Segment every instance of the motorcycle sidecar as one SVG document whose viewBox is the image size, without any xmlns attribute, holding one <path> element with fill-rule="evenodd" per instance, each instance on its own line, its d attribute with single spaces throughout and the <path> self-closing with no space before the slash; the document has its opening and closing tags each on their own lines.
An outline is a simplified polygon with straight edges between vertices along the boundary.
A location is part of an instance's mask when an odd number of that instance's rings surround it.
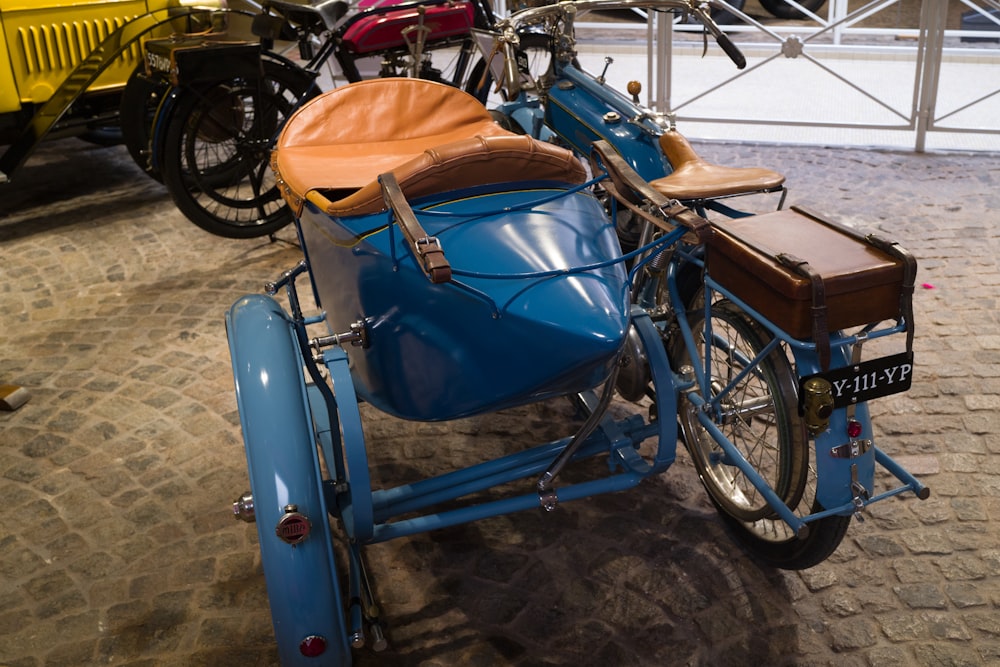
<svg viewBox="0 0 1000 667">
<path fill-rule="evenodd" d="M 294 210 L 305 261 L 278 281 L 288 289 L 289 311 L 269 296 L 246 296 L 228 312 L 227 326 L 252 489 L 233 506 L 239 518 L 256 519 L 276 636 L 283 664 L 350 664 L 352 647 L 363 645 L 366 622 L 377 646 L 384 644 L 364 569 L 363 545 L 474 520 L 628 488 L 672 464 L 677 433 L 672 379 L 660 335 L 642 310 L 633 311 L 618 240 L 601 203 L 589 193 L 585 170 L 569 151 L 501 130 L 474 98 L 453 88 L 415 79 L 382 79 L 350 85 L 320 96 L 290 117 L 271 159 L 285 197 Z M 575 396 L 590 417 L 577 433 L 433 477 L 388 488 L 372 489 L 358 402 L 407 420 L 438 421 L 485 413 L 560 395 Z M 642 339 L 659 402 L 625 418 L 605 410 L 630 329 Z M 567 461 L 600 454 L 609 457 L 606 472 L 595 479 L 555 487 L 553 481 Z M 346 535 L 347 584 L 342 591 L 335 563 L 330 519 L 337 519 Z M 309 318 L 301 314 L 294 278 L 307 271 L 321 315 Z M 462 503 L 463 497 L 528 477 L 527 489 L 476 504 Z M 639 442 L 655 439 L 654 452 L 638 455 Z M 322 335 L 307 334 L 307 327 L 323 328 Z"/>
</svg>

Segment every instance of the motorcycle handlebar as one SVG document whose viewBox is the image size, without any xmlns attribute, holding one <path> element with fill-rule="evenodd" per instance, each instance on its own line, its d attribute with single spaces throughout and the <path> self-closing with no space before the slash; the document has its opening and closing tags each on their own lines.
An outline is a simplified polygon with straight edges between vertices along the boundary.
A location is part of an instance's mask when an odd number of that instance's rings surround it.
<svg viewBox="0 0 1000 667">
<path fill-rule="evenodd" d="M 515 29 L 543 22 L 550 18 L 571 17 L 580 12 L 600 10 L 636 9 L 659 10 L 680 10 L 694 15 L 713 36 L 716 41 L 727 55 L 740 70 L 746 67 L 746 59 L 738 47 L 719 27 L 711 17 L 706 7 L 712 3 L 699 0 L 568 0 L 561 2 L 529 8 L 515 12 L 508 19 L 510 25 Z"/>
<path fill-rule="evenodd" d="M 746 67 L 746 59 L 744 55 L 727 34 L 723 32 L 716 22 L 712 19 L 710 13 L 699 7 L 698 11 L 699 19 L 703 24 L 712 34 L 718 44 L 740 71 Z"/>
<path fill-rule="evenodd" d="M 736 66 L 739 69 L 744 69 L 747 63 L 745 57 L 738 47 L 735 45 L 727 34 L 720 32 L 715 38 L 718 44 Z"/>
</svg>

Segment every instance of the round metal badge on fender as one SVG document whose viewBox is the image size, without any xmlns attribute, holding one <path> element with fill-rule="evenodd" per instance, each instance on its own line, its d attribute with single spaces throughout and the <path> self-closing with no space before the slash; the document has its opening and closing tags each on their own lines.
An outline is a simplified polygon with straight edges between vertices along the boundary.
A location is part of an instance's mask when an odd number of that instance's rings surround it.
<svg viewBox="0 0 1000 667">
<path fill-rule="evenodd" d="M 311 530 L 311 523 L 306 516 L 298 512 L 296 505 L 287 505 L 284 509 L 284 514 L 277 523 L 275 531 L 278 538 L 287 543 L 294 546 L 302 542 L 308 537 Z"/>
</svg>

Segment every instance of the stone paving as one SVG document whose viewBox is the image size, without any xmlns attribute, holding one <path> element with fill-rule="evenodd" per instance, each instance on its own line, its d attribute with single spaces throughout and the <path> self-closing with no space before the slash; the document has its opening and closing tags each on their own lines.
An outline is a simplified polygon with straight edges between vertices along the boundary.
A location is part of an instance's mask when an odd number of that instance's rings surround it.
<svg viewBox="0 0 1000 667">
<path fill-rule="evenodd" d="M 733 165 L 764 164 L 789 175 L 791 199 L 902 241 L 920 260 L 916 347 L 918 370 L 912 392 L 873 405 L 881 446 L 930 484 L 930 500 L 893 499 L 875 506 L 829 561 L 805 572 L 776 572 L 753 563 L 727 538 L 684 453 L 666 474 L 631 491 L 561 507 L 551 514 L 528 512 L 375 546 L 368 553 L 392 644 L 386 653 L 358 652 L 359 665 L 704 665 L 971 666 L 1000 664 L 1000 462 L 1000 335 L 997 330 L 1000 162 L 997 155 L 918 154 L 785 146 L 699 145 L 706 158 Z M 0 195 L 0 382 L 26 386 L 32 399 L 16 412 L 0 412 L 0 667 L 83 665 L 269 665 L 277 663 L 254 527 L 233 521 L 229 504 L 248 487 L 223 323 L 227 306 L 300 259 L 287 230 L 277 242 L 224 240 L 202 232 L 179 215 L 161 186 L 133 167 L 123 148 L 99 148 L 71 140 L 49 144 Z M 540 440 L 571 417 L 558 401 L 451 424 L 408 424 L 365 412 L 376 478 L 398 480 L 452 461 L 473 461 L 484 451 Z"/>
</svg>

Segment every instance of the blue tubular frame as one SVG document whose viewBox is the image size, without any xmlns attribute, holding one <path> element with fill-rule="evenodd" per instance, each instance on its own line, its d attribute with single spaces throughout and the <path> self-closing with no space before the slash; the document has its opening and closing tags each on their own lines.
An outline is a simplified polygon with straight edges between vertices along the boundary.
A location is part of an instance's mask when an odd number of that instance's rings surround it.
<svg viewBox="0 0 1000 667">
<path fill-rule="evenodd" d="M 328 410 L 320 390 L 310 387 L 310 397 L 320 434 L 320 445 L 329 468 L 344 476 L 325 487 L 335 499 L 329 506 L 337 508 L 352 542 L 368 544 L 541 506 L 537 492 L 441 512 L 432 512 L 393 522 L 392 518 L 432 508 L 436 505 L 509 482 L 540 475 L 569 444 L 572 438 L 565 438 L 473 466 L 395 488 L 372 490 L 368 473 L 367 455 L 345 350 L 339 346 L 326 351 L 322 359 L 331 374 L 336 406 Z M 571 460 L 578 460 L 607 453 L 610 459 L 608 477 L 557 488 L 556 497 L 560 503 L 633 487 L 647 476 L 665 471 L 675 460 L 677 435 L 675 382 L 660 336 L 646 313 L 637 307 L 632 310 L 633 322 L 649 355 L 654 386 L 658 397 L 656 419 L 648 421 L 637 414 L 618 421 L 605 414 L 597 430 L 585 440 Z M 655 455 L 648 461 L 635 451 L 640 443 L 649 437 L 657 437 Z M 585 408 L 593 409 L 597 401 L 592 390 L 579 397 Z"/>
<path fill-rule="evenodd" d="M 521 92 L 517 100 L 499 106 L 498 110 L 511 116 L 538 139 L 555 135 L 582 155 L 589 155 L 591 141 L 602 139 L 609 141 L 635 171 L 647 181 L 665 176 L 673 170 L 655 139 L 660 132 L 647 120 L 637 120 L 641 111 L 632 101 L 570 64 L 555 61 L 558 78 L 573 85 L 550 87 L 545 105 Z M 695 368 L 695 379 L 701 395 L 685 394 L 699 406 L 699 421 L 711 431 L 730 461 L 740 469 L 792 530 L 798 533 L 806 523 L 833 514 L 848 514 L 858 511 L 852 481 L 858 481 L 870 492 L 874 487 L 875 465 L 881 465 L 901 482 L 902 486 L 870 498 L 862 498 L 863 506 L 911 490 L 920 498 L 926 498 L 929 489 L 874 444 L 864 453 L 849 459 L 836 458 L 828 454 L 832 449 L 847 443 L 847 408 L 835 410 L 828 429 L 814 437 L 815 454 L 819 483 L 817 498 L 827 510 L 801 518 L 792 513 L 732 443 L 712 424 L 710 412 L 722 397 L 708 398 L 707 383 L 711 368 Z M 706 274 L 705 289 L 718 292 L 735 303 L 775 336 L 775 345 L 783 341 L 792 351 L 799 376 L 803 377 L 821 371 L 815 344 L 792 338 Z M 834 336 L 830 343 L 834 355 L 833 367 L 843 367 L 849 363 L 848 349 L 859 340 L 853 336 Z M 871 421 L 866 404 L 858 404 L 852 417 L 863 426 L 859 439 L 873 441 Z M 675 246 L 679 233 L 646 246 L 653 251 L 640 265 L 651 260 L 655 253 Z M 690 350 L 695 349 L 693 337 L 684 312 L 678 312 L 677 317 L 685 345 Z M 903 322 L 893 326 L 866 333 L 869 340 L 906 331 Z M 670 262 L 669 288 L 672 303 L 682 303 L 672 271 L 677 260 Z M 593 126 L 608 111 L 615 111 L 621 119 Z M 702 262 L 681 248 L 676 250 L 680 257 L 704 266 Z M 725 206 L 725 214 L 737 216 L 747 215 Z M 635 281 L 639 266 L 630 275 Z M 765 350 L 757 359 L 763 358 L 769 350 Z"/>
<path fill-rule="evenodd" d="M 315 380 L 320 377 L 305 330 L 325 318 L 302 318 L 294 285 L 302 265 L 274 286 L 287 288 L 293 315 L 289 316 L 272 297 L 251 294 L 231 306 L 226 321 L 265 576 L 282 665 L 313 664 L 315 660 L 302 656 L 298 646 L 304 638 L 318 634 L 330 643 L 323 664 L 351 665 L 351 647 L 363 644 L 369 602 L 361 549 L 363 545 L 541 506 L 541 497 L 535 492 L 447 511 L 433 512 L 433 506 L 505 483 L 542 474 L 574 439 L 566 438 L 439 476 L 391 489 L 373 491 L 359 407 L 346 350 L 338 345 L 324 351 L 319 358 L 330 374 L 329 383 L 307 383 L 303 366 Z M 644 310 L 633 306 L 630 317 L 649 353 L 654 389 L 660 397 L 655 418 L 633 415 L 617 421 L 603 413 L 598 428 L 581 443 L 571 460 L 608 454 L 608 476 L 554 489 L 558 501 L 564 502 L 631 488 L 647 476 L 665 471 L 675 460 L 677 434 L 675 381 L 658 331 Z M 313 535 L 293 547 L 279 540 L 273 530 L 291 503 L 311 520 Z M 340 519 L 347 536 L 348 577 L 344 597 L 338 580 L 329 519 Z M 599 402 L 593 390 L 578 396 L 584 408 L 595 412 Z M 655 451 L 649 460 L 637 454 L 640 443 L 656 437 Z M 394 521 L 395 517 L 426 511 L 418 516 Z"/>
</svg>

